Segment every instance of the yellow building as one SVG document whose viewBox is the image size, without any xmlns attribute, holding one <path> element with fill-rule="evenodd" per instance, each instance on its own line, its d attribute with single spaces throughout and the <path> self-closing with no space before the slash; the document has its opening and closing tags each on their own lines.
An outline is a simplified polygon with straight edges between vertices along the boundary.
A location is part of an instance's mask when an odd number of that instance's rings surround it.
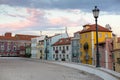
<svg viewBox="0 0 120 80">
<path fill-rule="evenodd" d="M 37 54 L 36 55 L 37 59 L 44 59 L 44 40 L 39 40 L 39 42 L 37 44 Z"/>
<path fill-rule="evenodd" d="M 113 44 L 114 42 L 113 48 L 114 60 L 114 65 L 115 71 L 120 72 L 120 37 L 116 37 L 115 35 L 114 40 Z"/>
<path fill-rule="evenodd" d="M 95 61 L 95 56 L 94 56 L 96 52 L 95 53 L 94 47 L 95 49 L 96 39 L 96 25 L 94 24 L 92 25 L 87 25 L 83 26 L 83 29 L 80 33 L 80 54 L 81 52 L 80 59 L 81 63 L 88 64 L 93 64 L 94 66 L 96 59 Z M 112 35 L 112 31 L 110 29 L 102 27 L 103 26 L 98 25 L 98 42 L 104 42 L 106 38 L 106 37 L 110 37 L 111 39 Z"/>
</svg>

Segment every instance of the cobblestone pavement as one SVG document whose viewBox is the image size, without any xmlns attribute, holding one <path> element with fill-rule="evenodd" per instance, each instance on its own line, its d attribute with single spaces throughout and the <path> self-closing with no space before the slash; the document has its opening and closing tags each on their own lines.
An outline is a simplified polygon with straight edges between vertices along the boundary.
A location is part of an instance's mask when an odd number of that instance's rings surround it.
<svg viewBox="0 0 120 80">
<path fill-rule="evenodd" d="M 40 61 L 35 61 L 17 58 L 5 59 L 0 58 L 0 80 L 104 80 L 94 75 L 78 70 L 62 66 L 49 63 Z"/>
</svg>

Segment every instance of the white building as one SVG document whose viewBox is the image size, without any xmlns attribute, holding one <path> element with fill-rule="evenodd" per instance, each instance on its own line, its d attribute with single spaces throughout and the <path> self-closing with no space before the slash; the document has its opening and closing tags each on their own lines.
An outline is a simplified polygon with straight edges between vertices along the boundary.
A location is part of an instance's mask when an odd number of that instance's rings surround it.
<svg viewBox="0 0 120 80">
<path fill-rule="evenodd" d="M 62 38 L 60 39 L 55 43 L 52 45 L 53 54 L 52 57 L 53 55 L 53 60 L 64 61 L 71 61 L 71 38 Z"/>
</svg>

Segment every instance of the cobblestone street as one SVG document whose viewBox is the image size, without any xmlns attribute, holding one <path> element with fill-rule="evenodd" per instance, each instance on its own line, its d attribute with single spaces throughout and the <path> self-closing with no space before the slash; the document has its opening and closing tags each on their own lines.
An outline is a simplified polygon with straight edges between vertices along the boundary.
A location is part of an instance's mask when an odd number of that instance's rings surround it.
<svg viewBox="0 0 120 80">
<path fill-rule="evenodd" d="M 87 73 L 82 71 L 66 67 L 50 63 L 39 61 L 34 61 L 25 59 L 17 58 L 0 58 L 0 80 L 104 80 L 94 75 L 90 74 Z"/>
</svg>

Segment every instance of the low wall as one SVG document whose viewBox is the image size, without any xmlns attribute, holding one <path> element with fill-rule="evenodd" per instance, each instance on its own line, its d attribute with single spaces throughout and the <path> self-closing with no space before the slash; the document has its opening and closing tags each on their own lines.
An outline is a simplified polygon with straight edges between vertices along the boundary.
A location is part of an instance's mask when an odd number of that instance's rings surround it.
<svg viewBox="0 0 120 80">
<path fill-rule="evenodd" d="M 80 64 L 69 63 L 63 62 L 50 62 L 52 63 L 62 65 L 68 67 L 73 68 L 84 71 L 89 73 L 94 74 L 100 77 L 105 80 L 120 80 L 120 73 L 118 73 L 114 71 L 109 70 L 102 68 L 97 68 L 93 66 L 88 65 L 90 66 L 86 65 Z"/>
</svg>

